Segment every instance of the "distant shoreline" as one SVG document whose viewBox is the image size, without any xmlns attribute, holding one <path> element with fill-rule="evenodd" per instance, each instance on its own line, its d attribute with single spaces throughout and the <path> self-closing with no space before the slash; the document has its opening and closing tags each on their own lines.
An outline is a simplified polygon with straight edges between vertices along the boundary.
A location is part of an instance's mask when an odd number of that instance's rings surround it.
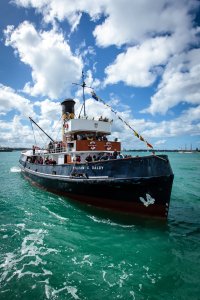
<svg viewBox="0 0 200 300">
<path fill-rule="evenodd" d="M 171 150 L 167 149 L 152 149 L 154 150 L 143 149 L 125 150 L 125 149 L 121 151 L 126 152 L 171 152 L 186 153 L 193 153 L 200 152 L 200 150 L 185 150 L 169 149 Z"/>
<path fill-rule="evenodd" d="M 131 149 L 127 150 L 125 149 L 120 150 L 123 152 L 170 152 L 187 153 L 195 153 L 200 152 L 200 150 L 199 149 L 193 150 L 186 150 L 168 149 L 155 149 L 151 150 L 147 149 Z M 16 151 L 31 150 L 31 148 L 16 147 L 16 148 L 5 147 L 1 147 L 0 150 L 0 152 L 11 152 Z"/>
</svg>

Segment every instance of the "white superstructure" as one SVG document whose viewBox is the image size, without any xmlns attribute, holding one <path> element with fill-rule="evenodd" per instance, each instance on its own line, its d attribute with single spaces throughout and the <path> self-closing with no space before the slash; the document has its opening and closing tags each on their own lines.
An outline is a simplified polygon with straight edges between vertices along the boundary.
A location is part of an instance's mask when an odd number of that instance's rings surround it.
<svg viewBox="0 0 200 300">
<path fill-rule="evenodd" d="M 65 133 L 71 132 L 69 133 L 78 132 L 83 132 L 85 131 L 90 132 L 103 133 L 107 135 L 111 134 L 111 122 L 107 121 L 94 120 L 82 119 L 69 119 L 69 120 L 65 122 Z"/>
</svg>

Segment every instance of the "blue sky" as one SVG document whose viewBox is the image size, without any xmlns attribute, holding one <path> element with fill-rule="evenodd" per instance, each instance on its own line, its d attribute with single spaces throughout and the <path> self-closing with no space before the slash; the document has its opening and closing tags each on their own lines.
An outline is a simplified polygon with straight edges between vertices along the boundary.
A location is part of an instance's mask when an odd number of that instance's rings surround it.
<svg viewBox="0 0 200 300">
<path fill-rule="evenodd" d="M 116 112 L 140 134 L 157 149 L 167 149 L 200 148 L 200 12 L 199 1 L 191 0 L 157 0 L 153 1 L 145 0 L 92 0 L 39 0 L 0 0 L 0 142 L 0 146 L 30 147 L 34 142 L 34 137 L 28 119 L 28 115 L 36 120 L 49 134 L 59 138 L 60 127 L 59 123 L 61 112 L 60 102 L 69 97 L 73 97 L 76 102 L 75 108 L 78 115 L 82 103 L 81 90 L 71 82 L 80 82 L 82 69 L 85 73 L 87 85 L 93 87 L 97 95 L 110 105 Z M 106 107 L 91 98 L 90 90 L 86 88 L 86 112 L 89 117 L 96 117 L 103 116 L 114 120 L 112 138 L 119 137 L 124 149 L 145 149 L 146 145 L 135 137 L 132 131 L 123 123 Z M 42 146 L 46 142 L 36 133 L 37 142 Z"/>
</svg>

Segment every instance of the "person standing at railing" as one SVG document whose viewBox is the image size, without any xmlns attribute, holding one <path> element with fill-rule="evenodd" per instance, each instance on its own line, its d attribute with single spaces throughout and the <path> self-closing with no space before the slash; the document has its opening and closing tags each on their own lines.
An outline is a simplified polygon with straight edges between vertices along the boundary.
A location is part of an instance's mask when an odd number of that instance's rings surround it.
<svg viewBox="0 0 200 300">
<path fill-rule="evenodd" d="M 35 146 L 33 144 L 32 149 L 33 151 L 33 155 L 35 155 Z"/>
<path fill-rule="evenodd" d="M 48 148 L 49 152 L 52 152 L 53 148 L 53 144 L 51 140 L 48 145 Z"/>
<path fill-rule="evenodd" d="M 56 147 L 56 152 L 61 152 L 61 145 L 59 141 Z"/>
<path fill-rule="evenodd" d="M 116 159 L 118 154 L 115 148 L 114 151 L 112 155 L 114 159 Z"/>
</svg>

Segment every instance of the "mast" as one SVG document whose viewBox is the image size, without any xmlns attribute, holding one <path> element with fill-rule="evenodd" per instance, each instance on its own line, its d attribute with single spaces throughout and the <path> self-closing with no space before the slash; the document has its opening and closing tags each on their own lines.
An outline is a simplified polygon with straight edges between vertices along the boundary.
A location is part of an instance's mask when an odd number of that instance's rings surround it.
<svg viewBox="0 0 200 300">
<path fill-rule="evenodd" d="M 54 141 L 41 127 L 30 117 L 29 117 L 30 121 L 31 121 L 45 134 L 53 143 Z"/>
<path fill-rule="evenodd" d="M 82 71 L 82 83 L 80 84 L 76 83 L 72 83 L 72 84 L 77 85 L 82 87 L 83 101 L 83 105 L 80 112 L 79 117 L 80 115 L 83 107 L 84 114 L 84 117 L 86 117 L 86 113 L 85 102 L 85 87 L 92 88 L 87 86 L 86 87 L 85 78 L 84 71 Z"/>
<path fill-rule="evenodd" d="M 82 86 L 81 84 L 83 91 L 83 101 L 84 113 L 84 117 L 86 117 L 85 102 L 85 96 L 84 89 L 86 86 L 84 79 L 84 73 L 82 70 Z"/>
</svg>

